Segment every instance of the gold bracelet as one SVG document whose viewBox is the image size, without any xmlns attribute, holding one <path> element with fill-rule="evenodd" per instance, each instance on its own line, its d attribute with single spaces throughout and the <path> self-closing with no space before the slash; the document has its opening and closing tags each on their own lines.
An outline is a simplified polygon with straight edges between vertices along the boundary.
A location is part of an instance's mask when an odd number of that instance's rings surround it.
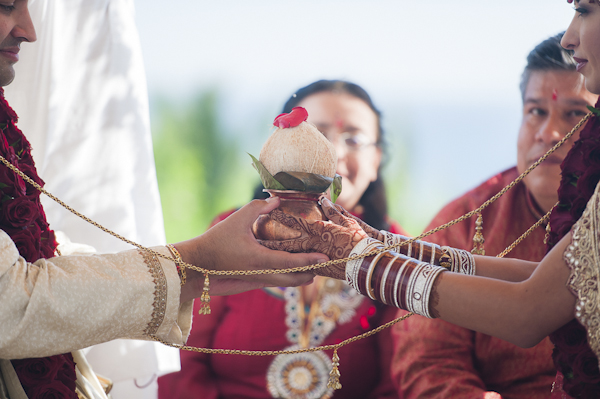
<svg viewBox="0 0 600 399">
<path fill-rule="evenodd" d="M 186 273 L 185 266 L 183 266 L 183 261 L 181 256 L 179 252 L 174 245 L 170 244 L 165 245 L 169 250 L 173 256 L 180 279 L 180 285 L 183 286 L 186 282 Z"/>
</svg>

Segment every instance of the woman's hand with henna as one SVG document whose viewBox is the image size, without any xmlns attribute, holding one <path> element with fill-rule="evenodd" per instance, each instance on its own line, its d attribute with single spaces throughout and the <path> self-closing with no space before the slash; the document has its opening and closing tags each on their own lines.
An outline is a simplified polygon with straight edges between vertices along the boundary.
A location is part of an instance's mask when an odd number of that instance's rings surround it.
<svg viewBox="0 0 600 399">
<path fill-rule="evenodd" d="M 383 242 L 385 237 L 380 231 L 370 226 L 360 219 L 356 217 L 339 205 L 335 204 L 325 197 L 321 199 L 321 207 L 326 217 L 331 221 L 342 226 L 349 219 L 354 220 L 366 233 L 370 237 Z"/>
<path fill-rule="evenodd" d="M 355 245 L 368 236 L 356 220 L 344 217 L 340 219 L 340 223 L 336 224 L 331 221 L 309 220 L 295 217 L 276 209 L 269 213 L 270 218 L 287 227 L 298 232 L 297 238 L 278 241 L 258 241 L 267 248 L 290 252 L 319 252 L 325 254 L 332 260 L 347 258 Z M 345 279 L 345 262 L 314 270 L 315 274 L 338 279 Z"/>
</svg>

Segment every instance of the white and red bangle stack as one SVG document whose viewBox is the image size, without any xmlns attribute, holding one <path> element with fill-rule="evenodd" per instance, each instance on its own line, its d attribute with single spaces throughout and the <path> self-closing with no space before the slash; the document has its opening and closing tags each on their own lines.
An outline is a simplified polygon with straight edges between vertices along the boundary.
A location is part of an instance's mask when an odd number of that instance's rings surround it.
<svg viewBox="0 0 600 399">
<path fill-rule="evenodd" d="M 429 301 L 434 282 L 438 274 L 448 270 L 444 267 L 432 265 L 393 251 L 387 251 L 356 260 L 347 262 L 346 275 L 349 284 L 362 294 L 388 305 L 404 309 L 427 317 L 432 318 L 429 307 Z M 350 255 L 364 254 L 383 247 L 383 243 L 372 239 L 364 239 L 354 249 Z"/>
<path fill-rule="evenodd" d="M 419 248 L 419 260 L 408 255 L 391 250 L 348 261 L 346 268 L 346 278 L 349 284 L 360 293 L 385 304 L 404 309 L 432 319 L 429 303 L 435 280 L 440 273 L 448 271 L 470 274 L 475 274 L 475 264 L 473 256 L 467 251 L 416 241 Z M 363 255 L 378 249 L 391 245 L 390 241 L 383 243 L 371 238 L 365 238 L 356 245 L 349 256 Z"/>
<path fill-rule="evenodd" d="M 418 259 L 420 261 L 428 262 L 432 265 L 436 265 L 445 267 L 452 272 L 471 275 L 475 275 L 475 262 L 472 254 L 468 251 L 445 246 L 441 247 L 436 244 L 418 240 L 405 245 L 400 245 L 411 238 L 381 230 L 384 237 L 383 244 L 387 247 L 393 245 L 397 245 L 396 251 L 406 256 Z"/>
</svg>

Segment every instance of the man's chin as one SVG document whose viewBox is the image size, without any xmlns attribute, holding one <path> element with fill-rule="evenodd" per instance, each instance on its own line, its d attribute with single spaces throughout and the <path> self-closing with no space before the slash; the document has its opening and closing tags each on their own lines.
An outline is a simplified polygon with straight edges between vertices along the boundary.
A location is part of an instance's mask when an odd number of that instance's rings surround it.
<svg viewBox="0 0 600 399">
<path fill-rule="evenodd" d="M 556 179 L 542 179 L 538 178 L 533 180 L 525 181 L 525 183 L 529 191 L 533 194 L 534 198 L 539 199 L 543 198 L 548 200 L 553 199 L 557 200 L 557 192 L 559 185 L 559 181 L 556 181 Z"/>
<path fill-rule="evenodd" d="M 13 82 L 13 81 L 15 77 L 15 73 L 14 69 L 12 65 L 8 66 L 4 66 L 3 68 L 0 68 L 0 86 L 6 86 Z"/>
</svg>

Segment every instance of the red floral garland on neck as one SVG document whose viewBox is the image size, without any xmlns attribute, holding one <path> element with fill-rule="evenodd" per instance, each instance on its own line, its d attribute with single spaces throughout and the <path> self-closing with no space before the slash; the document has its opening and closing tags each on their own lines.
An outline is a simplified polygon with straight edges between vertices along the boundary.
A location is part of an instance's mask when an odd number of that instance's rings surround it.
<svg viewBox="0 0 600 399">
<path fill-rule="evenodd" d="M 52 258 L 57 245 L 53 231 L 49 227 L 40 199 L 40 193 L 32 186 L 28 184 L 14 172 L 2 164 L 0 170 L 0 228 L 10 236 L 23 258 L 29 262 L 33 262 L 41 258 Z M 50 357 L 12 360 L 13 365 L 28 398 L 59 398 L 77 399 L 75 388 L 76 373 L 73 359 L 70 353 Z M 4 97 L 4 91 L 0 87 L 0 154 L 24 173 L 43 187 L 44 183 L 37 174 L 32 156 L 30 143 L 16 126 L 17 116 Z"/>
<path fill-rule="evenodd" d="M 548 250 L 558 243 L 581 217 L 600 179 L 600 118 L 593 116 L 588 122 L 561 165 L 562 171 L 561 183 L 558 191 L 559 205 L 553 210 L 549 221 L 551 228 L 548 241 Z M 575 319 L 550 335 L 551 339 L 555 346 L 553 353 L 555 367 L 564 375 L 563 390 L 574 398 L 600 398 L 600 371 L 598 365 L 598 359 L 591 349 L 587 341 L 587 330 Z M 599 108 L 600 99 L 595 107 Z"/>
</svg>

